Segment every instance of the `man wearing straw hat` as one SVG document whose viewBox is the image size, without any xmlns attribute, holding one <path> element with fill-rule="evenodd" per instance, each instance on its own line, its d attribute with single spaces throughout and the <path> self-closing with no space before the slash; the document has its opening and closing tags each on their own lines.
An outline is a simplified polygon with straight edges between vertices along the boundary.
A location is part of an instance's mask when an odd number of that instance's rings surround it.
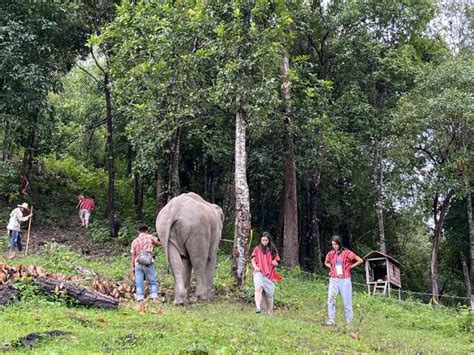
<svg viewBox="0 0 474 355">
<path fill-rule="evenodd" d="M 10 214 L 10 218 L 7 227 L 10 239 L 10 251 L 13 252 L 22 250 L 21 239 L 21 230 L 20 226 L 21 222 L 26 221 L 33 216 L 31 212 L 27 217 L 22 216 L 25 211 L 29 211 L 29 206 L 25 202 L 15 208 Z"/>
</svg>

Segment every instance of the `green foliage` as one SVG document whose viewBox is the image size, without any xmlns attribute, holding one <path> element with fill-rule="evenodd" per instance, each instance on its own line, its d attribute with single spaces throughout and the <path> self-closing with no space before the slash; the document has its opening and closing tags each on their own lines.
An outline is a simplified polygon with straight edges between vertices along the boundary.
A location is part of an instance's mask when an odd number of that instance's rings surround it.
<svg viewBox="0 0 474 355">
<path fill-rule="evenodd" d="M 102 168 L 93 168 L 85 165 L 85 163 L 70 156 L 59 159 L 53 155 L 42 157 L 43 170 L 42 172 L 44 181 L 41 188 L 47 193 L 43 202 L 48 207 L 62 205 L 70 214 L 77 203 L 77 196 L 82 193 L 88 197 L 95 197 L 97 211 L 92 213 L 101 216 L 105 215 L 105 207 L 107 199 L 107 183 L 108 179 L 107 174 Z M 117 202 L 117 211 L 125 215 L 130 214 L 133 208 L 128 201 L 133 201 L 133 194 L 132 183 L 129 179 L 125 178 L 116 180 Z M 65 200 L 69 202 L 67 205 L 63 205 Z"/>
<path fill-rule="evenodd" d="M 36 300 L 40 298 L 39 293 L 38 287 L 34 280 L 31 278 L 21 278 L 12 286 L 20 292 L 20 300 L 23 301 L 30 301 L 34 299 Z"/>
<path fill-rule="evenodd" d="M 0 161 L 0 185 L 2 188 L 2 194 L 13 200 L 18 196 L 18 183 L 20 179 L 18 173 L 17 166 L 10 161 Z"/>
<path fill-rule="evenodd" d="M 123 222 L 118 236 L 117 241 L 121 244 L 125 246 L 130 246 L 132 242 L 138 235 L 138 226 L 135 220 L 130 218 L 128 218 Z M 151 233 L 154 228 L 150 228 Z"/>
<path fill-rule="evenodd" d="M 416 188 L 416 195 L 429 201 L 440 196 L 444 196 L 451 190 L 460 195 L 465 193 L 465 178 L 468 182 L 471 178 L 473 158 L 472 140 L 474 123 L 474 109 L 469 88 L 473 86 L 473 62 L 459 57 L 447 61 L 437 66 L 428 66 L 418 75 L 416 88 L 402 98 L 400 106 L 395 113 L 396 122 L 400 137 L 394 145 L 394 151 L 393 156 L 398 164 L 403 180 L 399 187 L 411 189 Z M 425 207 L 428 211 L 432 208 L 431 203 Z"/>
<path fill-rule="evenodd" d="M 97 244 L 102 244 L 106 242 L 110 242 L 112 240 L 107 223 L 107 221 L 103 220 L 98 220 L 100 221 L 95 221 L 89 225 L 88 231 L 88 235 L 93 242 Z"/>
<path fill-rule="evenodd" d="M 113 1 L 78 3 L 40 2 L 8 3 L 0 9 L 0 83 L 5 92 L 0 103 L 0 217 L 5 223 L 13 205 L 21 198 L 35 206 L 35 223 L 69 227 L 79 193 L 95 197 L 97 206 L 88 234 L 92 241 L 125 249 L 134 238 L 138 222 L 153 224 L 159 204 L 167 198 L 173 176 L 173 159 L 175 152 L 180 185 L 176 192 L 194 191 L 225 208 L 227 222 L 224 239 L 233 240 L 234 210 L 233 162 L 235 118 L 237 110 L 244 114 L 247 130 L 247 172 L 254 232 L 270 230 L 281 245 L 281 198 L 283 191 L 285 138 L 293 137 L 297 170 L 301 260 L 303 267 L 312 268 L 317 265 L 313 223 L 318 222 L 323 254 L 328 249 L 327 238 L 333 233 L 341 233 L 359 255 L 378 246 L 373 172 L 376 147 L 381 147 L 385 228 L 389 252 L 404 264 L 402 282 L 412 290 L 425 291 L 429 274 L 429 232 L 426 224 L 432 207 L 429 199 L 444 188 L 454 188 L 461 199 L 466 181 L 472 180 L 472 66 L 469 55 L 469 30 L 472 25 L 470 7 L 457 8 L 455 21 L 442 21 L 435 33 L 426 30 L 437 9 L 433 0 L 315 1 L 175 1 L 122 1 L 117 7 Z M 108 184 L 104 88 L 88 74 L 101 78 L 103 74 L 97 63 L 109 71 L 113 102 L 114 157 L 116 168 L 115 211 L 122 225 L 118 238 L 110 240 L 106 218 Z M 453 215 L 439 252 L 442 263 L 441 280 L 447 282 L 449 294 L 463 294 L 458 248 L 466 253 L 465 235 L 466 219 Z M 290 100 L 282 103 L 280 70 L 283 54 L 289 57 Z M 31 162 L 30 195 L 20 196 L 17 184 Z M 280 306 L 301 309 L 304 304 L 292 297 L 293 291 L 277 300 Z M 67 250 L 50 257 L 69 273 Z M 126 333 L 112 339 L 103 349 L 121 349 Z M 232 293 L 231 280 L 223 273 L 219 294 Z M 420 145 L 442 153 L 431 162 L 428 154 L 412 150 Z M 92 57 L 75 62 L 92 45 L 96 50 L 97 64 Z M 193 344 L 203 344 L 211 351 L 216 349 L 196 340 L 179 348 L 184 351 Z M 290 107 L 288 123 L 283 120 L 283 103 Z M 114 259 L 114 276 L 119 277 L 120 262 Z M 221 242 L 223 250 L 230 252 L 233 243 Z M 457 58 L 452 59 L 447 46 L 458 50 Z M 243 300 L 251 300 L 251 292 L 243 292 Z M 449 133 L 461 133 L 451 143 Z M 172 145 L 179 141 L 179 151 Z"/>
<path fill-rule="evenodd" d="M 277 353 L 350 351 L 359 352 L 433 352 L 464 353 L 469 352 L 472 327 L 472 313 L 465 307 L 455 310 L 430 306 L 411 301 L 403 302 L 392 299 L 370 297 L 356 288 L 353 301 L 355 317 L 352 328 L 343 326 L 342 305 L 338 297 L 338 326 L 328 329 L 321 325 L 326 315 L 327 282 L 298 272 L 282 270 L 284 281 L 277 284 L 275 296 L 276 310 L 273 317 L 255 314 L 251 297 L 253 289 L 249 278 L 247 290 L 249 301 L 243 302 L 231 293 L 219 293 L 215 301 L 195 304 L 185 307 L 177 307 L 167 303 L 157 305 L 149 303 L 147 312 L 139 313 L 133 309 L 134 303 L 123 302 L 118 310 L 106 311 L 81 307 L 61 300 L 50 300 L 36 294 L 30 280 L 23 280 L 17 285 L 25 295 L 21 301 L 4 307 L 0 313 L 2 323 L 0 343 L 13 342 L 29 333 L 57 329 L 65 330 L 71 333 L 60 339 L 46 339 L 35 344 L 32 350 L 36 352 L 132 352 L 151 353 L 190 352 L 234 353 L 239 352 L 273 352 Z M 214 284 L 219 290 L 230 278 L 230 262 L 228 257 L 219 257 Z M 159 253 L 158 266 L 161 287 L 168 287 L 173 279 L 164 272 L 164 260 Z M 93 261 L 95 271 L 116 267 L 107 259 L 99 258 Z M 46 253 L 36 259 L 40 264 L 47 262 L 51 255 Z M 127 258 L 123 257 L 122 270 L 128 270 Z M 90 261 L 78 260 L 79 263 L 91 266 Z M 59 253 L 65 256 L 70 254 L 62 248 Z"/>
</svg>

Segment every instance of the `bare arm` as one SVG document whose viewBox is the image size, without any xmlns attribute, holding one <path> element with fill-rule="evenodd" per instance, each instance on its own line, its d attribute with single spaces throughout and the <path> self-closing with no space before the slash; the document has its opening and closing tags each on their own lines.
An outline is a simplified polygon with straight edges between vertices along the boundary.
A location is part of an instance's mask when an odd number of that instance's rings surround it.
<svg viewBox="0 0 474 355">
<path fill-rule="evenodd" d="M 254 269 L 256 272 L 260 271 L 259 267 L 258 267 L 254 257 L 252 257 L 251 262 L 252 260 L 252 265 Z"/>
<path fill-rule="evenodd" d="M 363 264 L 364 260 L 363 262 L 363 259 L 356 255 L 356 262 L 351 265 L 351 269 L 352 269 L 362 264 Z"/>
<path fill-rule="evenodd" d="M 131 270 L 133 274 L 134 271 L 135 265 L 134 261 L 135 262 L 136 255 L 134 250 L 132 247 L 131 254 Z"/>
</svg>

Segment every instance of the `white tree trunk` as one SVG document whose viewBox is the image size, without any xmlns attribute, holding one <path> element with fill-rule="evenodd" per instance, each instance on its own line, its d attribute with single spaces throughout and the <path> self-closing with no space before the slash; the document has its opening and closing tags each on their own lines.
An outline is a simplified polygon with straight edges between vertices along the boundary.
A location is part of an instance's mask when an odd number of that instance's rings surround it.
<svg viewBox="0 0 474 355">
<path fill-rule="evenodd" d="M 470 246 L 470 255 L 469 253 L 470 261 L 470 279 L 465 280 L 470 284 L 466 284 L 468 295 L 470 298 L 471 309 L 474 309 L 474 297 L 472 293 L 472 286 L 474 283 L 474 222 L 473 217 L 472 198 L 470 184 L 467 180 L 466 184 L 467 186 L 467 212 L 469 232 Z M 466 272 L 468 269 L 466 264 L 466 266 Z"/>
<path fill-rule="evenodd" d="M 232 270 L 238 286 L 243 287 L 245 283 L 246 268 L 248 259 L 249 237 L 251 226 L 250 203 L 246 172 L 246 131 L 245 118 L 241 110 L 241 99 L 238 95 L 237 100 L 236 127 L 235 146 L 235 225 L 234 236 L 233 261 Z"/>
</svg>

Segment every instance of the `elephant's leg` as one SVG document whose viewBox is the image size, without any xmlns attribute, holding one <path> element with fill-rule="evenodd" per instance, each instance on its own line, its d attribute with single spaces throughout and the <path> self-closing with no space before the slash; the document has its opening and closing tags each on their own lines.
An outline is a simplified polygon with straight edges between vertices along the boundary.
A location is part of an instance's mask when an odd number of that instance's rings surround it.
<svg viewBox="0 0 474 355">
<path fill-rule="evenodd" d="M 217 244 L 219 243 L 215 242 L 216 246 L 212 245 L 210 249 L 205 271 L 206 277 L 206 284 L 208 296 L 210 298 L 212 297 L 213 277 L 216 265 L 217 257 Z"/>
<path fill-rule="evenodd" d="M 187 293 L 188 297 L 191 291 L 191 267 L 192 269 L 191 263 L 189 258 L 182 258 L 183 266 L 183 271 L 184 287 L 186 291 L 186 295 Z"/>
<path fill-rule="evenodd" d="M 204 255 L 200 252 L 194 248 L 187 246 L 187 248 L 192 266 L 194 268 L 196 280 L 196 297 L 201 300 L 208 300 L 209 298 L 208 289 L 207 285 L 208 283 L 206 275 L 206 268 L 208 256 Z"/>
<path fill-rule="evenodd" d="M 179 252 L 173 243 L 169 243 L 168 248 L 168 257 L 171 269 L 173 273 L 175 280 L 175 295 L 174 304 L 184 304 L 188 303 L 188 298 L 185 286 L 185 270 L 182 258 Z"/>
</svg>

